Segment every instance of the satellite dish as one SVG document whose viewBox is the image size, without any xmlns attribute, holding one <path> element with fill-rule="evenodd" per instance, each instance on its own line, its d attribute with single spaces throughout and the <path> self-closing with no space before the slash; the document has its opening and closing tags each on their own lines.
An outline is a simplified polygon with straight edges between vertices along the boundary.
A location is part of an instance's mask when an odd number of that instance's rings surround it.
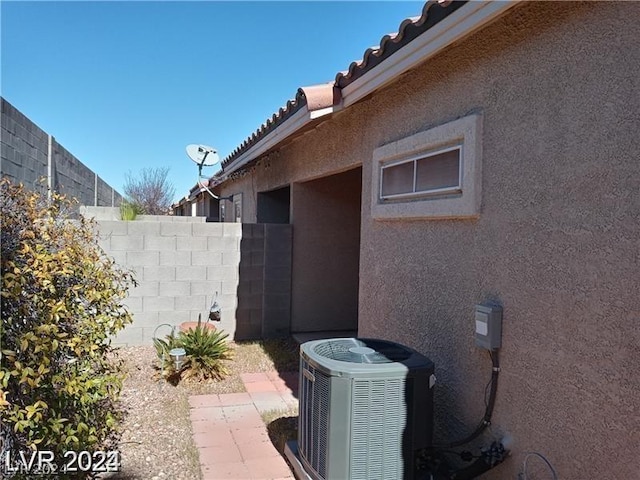
<svg viewBox="0 0 640 480">
<path fill-rule="evenodd" d="M 209 146 L 197 144 L 191 144 L 186 147 L 186 150 L 188 157 L 201 167 L 204 166 L 212 166 L 216 164 L 220 161 L 219 156 L 217 150 Z"/>
</svg>

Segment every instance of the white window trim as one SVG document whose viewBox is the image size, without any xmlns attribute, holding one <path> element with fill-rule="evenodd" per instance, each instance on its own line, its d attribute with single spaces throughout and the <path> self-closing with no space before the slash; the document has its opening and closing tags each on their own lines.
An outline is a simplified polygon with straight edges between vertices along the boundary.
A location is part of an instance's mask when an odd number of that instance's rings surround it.
<svg viewBox="0 0 640 480">
<path fill-rule="evenodd" d="M 476 218 L 480 212 L 481 201 L 482 155 L 482 115 L 474 114 L 447 123 L 382 146 L 374 150 L 373 159 L 371 194 L 371 209 L 373 218 L 378 220 Z M 382 197 L 382 168 L 422 158 L 436 153 L 440 153 L 460 147 L 460 176 L 458 188 L 448 188 L 435 191 L 420 192 Z"/>
</svg>

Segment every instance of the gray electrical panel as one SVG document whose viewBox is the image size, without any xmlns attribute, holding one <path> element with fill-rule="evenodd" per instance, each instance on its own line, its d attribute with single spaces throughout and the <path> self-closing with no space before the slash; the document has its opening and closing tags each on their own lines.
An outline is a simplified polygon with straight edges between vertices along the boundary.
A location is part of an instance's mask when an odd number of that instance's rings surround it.
<svg viewBox="0 0 640 480">
<path fill-rule="evenodd" d="M 475 306 L 475 337 L 476 345 L 484 349 L 492 350 L 501 348 L 502 318 L 502 307 L 494 305 L 486 305 L 480 304 Z"/>
</svg>

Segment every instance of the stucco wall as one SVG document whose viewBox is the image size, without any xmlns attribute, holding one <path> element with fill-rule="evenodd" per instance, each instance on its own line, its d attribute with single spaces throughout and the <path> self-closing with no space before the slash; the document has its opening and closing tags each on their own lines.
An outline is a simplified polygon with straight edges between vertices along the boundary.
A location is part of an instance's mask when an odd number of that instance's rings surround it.
<svg viewBox="0 0 640 480">
<path fill-rule="evenodd" d="M 491 298 L 504 305 L 502 368 L 492 429 L 496 437 L 507 431 L 515 438 L 513 457 L 483 479 L 513 478 L 521 467 L 524 451 L 540 451 L 554 464 L 562 479 L 636 478 L 640 467 L 637 447 L 640 443 L 640 301 L 639 297 L 640 179 L 639 145 L 640 3 L 596 3 L 536 2 L 519 6 L 487 28 L 447 50 L 386 89 L 339 114 L 281 150 L 279 158 L 257 167 L 254 174 L 224 185 L 222 194 L 244 191 L 244 212 L 255 212 L 255 192 L 322 176 L 362 164 L 362 217 L 360 259 L 359 335 L 390 338 L 425 352 L 436 363 L 436 440 L 450 440 L 473 429 L 482 416 L 484 389 L 490 375 L 490 360 L 474 343 L 473 305 Z M 482 206 L 478 220 L 372 221 L 370 212 L 373 149 L 473 112 L 483 113 Z"/>
<path fill-rule="evenodd" d="M 534 450 L 546 454 L 567 479 L 635 477 L 640 469 L 636 446 L 640 444 L 638 320 L 640 316 L 638 258 L 639 223 L 638 98 L 640 5 L 605 4 L 571 5 L 526 5 L 491 28 L 434 60 L 400 85 L 373 99 L 390 129 L 381 143 L 475 110 L 483 112 L 483 193 L 480 220 L 473 222 L 380 223 L 371 221 L 364 207 L 360 330 L 363 335 L 390 336 L 430 354 L 438 367 L 437 416 L 441 427 L 452 412 L 472 425 L 481 417 L 483 388 L 488 374 L 488 360 L 473 345 L 472 306 L 488 298 L 500 299 L 505 311 L 501 377 L 493 429 L 513 433 L 517 451 Z M 364 198 L 369 198 L 371 168 L 367 162 L 364 171 Z M 509 465 L 515 474 L 517 461 L 517 455 Z M 404 112 L 400 118 L 391 111 L 398 107 Z M 492 478 L 506 478 L 504 468 Z"/>
</svg>

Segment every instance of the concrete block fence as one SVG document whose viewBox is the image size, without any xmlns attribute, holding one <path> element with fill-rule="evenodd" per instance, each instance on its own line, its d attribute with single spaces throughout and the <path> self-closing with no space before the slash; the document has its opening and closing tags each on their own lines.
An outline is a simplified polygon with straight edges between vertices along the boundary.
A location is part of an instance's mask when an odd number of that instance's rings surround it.
<svg viewBox="0 0 640 480">
<path fill-rule="evenodd" d="M 289 335 L 291 320 L 291 292 L 292 226 L 285 224 L 242 224 L 242 239 L 240 245 L 239 280 L 237 293 L 238 301 L 236 338 L 243 339 L 275 338 Z"/>
<path fill-rule="evenodd" d="M 132 289 L 125 303 L 133 315 L 134 322 L 119 334 L 113 343 L 117 345 L 135 345 L 150 344 L 157 327 L 162 324 L 178 325 L 186 321 L 196 321 L 200 313 L 205 320 L 216 292 L 222 311 L 220 327 L 234 337 L 236 326 L 236 316 L 242 225 L 234 223 L 205 223 L 197 220 L 193 217 L 144 216 L 139 220 L 127 222 L 100 218 L 110 217 L 111 213 L 88 208 L 84 213 L 97 219 L 100 242 L 103 249 L 120 265 L 133 271 L 139 284 Z M 164 335 L 170 332 L 170 328 L 163 327 L 157 330 L 158 335 Z M 190 222 L 182 218 L 193 218 Z"/>
<path fill-rule="evenodd" d="M 7 101 L 0 97 L 1 120 L 0 125 L 0 176 L 9 178 L 16 183 L 22 183 L 28 188 L 44 194 L 49 189 L 78 199 L 81 205 L 112 206 L 121 204 L 122 196 L 58 142 L 53 136 L 45 132 Z"/>
<path fill-rule="evenodd" d="M 120 211 L 119 207 L 103 206 L 81 206 L 79 210 L 82 215 L 93 218 L 98 221 L 107 220 L 120 221 Z M 192 223 L 205 223 L 206 217 L 177 216 L 159 215 L 138 215 L 135 220 L 135 222 L 158 222 L 183 223 L 187 222 Z"/>
</svg>

